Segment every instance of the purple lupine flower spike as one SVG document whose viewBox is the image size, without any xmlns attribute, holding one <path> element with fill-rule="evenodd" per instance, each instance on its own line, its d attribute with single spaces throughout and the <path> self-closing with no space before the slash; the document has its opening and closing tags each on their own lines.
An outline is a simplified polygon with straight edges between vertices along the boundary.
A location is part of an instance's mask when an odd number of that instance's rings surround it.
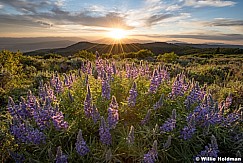
<svg viewBox="0 0 243 163">
<path fill-rule="evenodd" d="M 160 97 L 159 101 L 156 102 L 153 107 L 154 109 L 155 110 L 156 110 L 162 107 L 163 103 L 163 99 L 164 95 L 163 93 Z"/>
<path fill-rule="evenodd" d="M 21 122 L 13 121 L 15 122 L 11 125 L 10 130 L 14 137 L 19 141 L 27 144 L 31 143 L 34 144 L 38 144 L 45 143 L 45 137 L 44 133 L 40 132 L 38 129 L 34 129 L 27 121 L 25 123 Z"/>
<path fill-rule="evenodd" d="M 115 96 L 112 96 L 112 100 L 108 109 L 108 119 L 107 117 L 108 124 L 110 129 L 115 128 L 118 122 L 119 118 L 118 108 L 118 104 L 116 100 Z"/>
<path fill-rule="evenodd" d="M 83 138 L 82 133 L 82 132 L 83 131 L 79 130 L 76 143 L 75 144 L 75 148 L 79 155 L 83 156 L 87 154 L 88 152 L 89 154 L 89 149 L 87 145 L 86 144 L 86 143 Z"/>
<path fill-rule="evenodd" d="M 93 110 L 92 105 L 92 98 L 89 84 L 87 87 L 87 92 L 86 97 L 84 103 L 84 109 L 86 117 L 90 118 L 92 115 L 91 116 L 92 112 L 92 108 Z"/>
<path fill-rule="evenodd" d="M 232 94 L 229 94 L 226 99 L 225 102 L 224 106 L 225 108 L 226 109 L 227 109 L 231 106 L 232 102 Z"/>
<path fill-rule="evenodd" d="M 110 95 L 111 91 L 110 84 L 106 73 L 105 72 L 102 80 L 102 97 L 105 99 L 109 100 L 110 99 Z"/>
<path fill-rule="evenodd" d="M 186 140 L 190 139 L 195 132 L 196 128 L 195 127 L 195 115 L 193 115 L 191 119 L 188 123 L 188 126 L 186 126 L 182 129 L 181 133 L 181 137 L 185 140 Z"/>
<path fill-rule="evenodd" d="M 134 135 L 134 128 L 135 127 L 131 126 L 130 129 L 127 139 L 128 144 L 133 144 L 134 142 L 134 138 L 135 140 Z"/>
<path fill-rule="evenodd" d="M 55 110 L 53 109 L 51 110 L 54 110 L 54 113 L 53 113 L 51 118 L 54 126 L 56 129 L 56 130 L 67 129 L 68 129 L 69 126 L 67 121 L 64 120 L 64 116 L 62 112 L 60 111 L 59 110 L 58 106 L 57 104 Z"/>
<path fill-rule="evenodd" d="M 134 82 L 132 87 L 129 92 L 128 103 L 128 105 L 134 107 L 136 103 L 136 99 L 138 94 L 137 91 L 137 87 L 135 82 Z"/>
<path fill-rule="evenodd" d="M 182 74 L 178 74 L 172 86 L 172 91 L 169 95 L 169 97 L 174 98 L 178 96 L 183 96 L 185 91 L 188 89 L 188 85 L 185 80 L 185 76 Z"/>
<path fill-rule="evenodd" d="M 158 73 L 156 69 L 155 69 L 153 73 L 153 76 L 151 80 L 149 91 L 151 93 L 156 93 L 157 89 L 159 85 L 158 80 Z"/>
<path fill-rule="evenodd" d="M 110 129 L 105 121 L 104 117 L 102 115 L 101 120 L 101 122 L 99 130 L 100 141 L 104 144 L 109 145 L 112 143 L 112 138 L 110 133 Z"/>
<path fill-rule="evenodd" d="M 64 117 L 62 112 L 60 111 L 58 112 L 53 116 L 52 117 L 53 124 L 57 131 L 58 130 L 63 129 L 67 129 L 68 127 L 68 122 L 64 121 Z"/>
<path fill-rule="evenodd" d="M 10 114 L 12 117 L 17 116 L 17 113 L 15 109 L 15 104 L 12 98 L 13 97 L 9 97 L 8 102 L 7 109 Z"/>
<path fill-rule="evenodd" d="M 167 120 L 160 128 L 163 134 L 164 131 L 165 132 L 169 132 L 173 130 L 174 130 L 176 123 L 176 109 L 173 109 L 171 118 L 168 118 Z"/>
<path fill-rule="evenodd" d="M 214 158 L 218 157 L 219 150 L 218 149 L 217 141 L 214 135 L 212 135 L 211 138 L 211 144 L 208 144 L 208 146 L 205 146 L 205 150 L 201 151 L 199 155 L 197 156 L 200 157 L 214 157 Z"/>
<path fill-rule="evenodd" d="M 141 125 L 146 125 L 144 124 L 148 123 L 149 119 L 150 120 L 151 111 L 150 108 L 147 112 L 146 116 L 145 117 L 141 122 Z"/>
<path fill-rule="evenodd" d="M 203 98 L 202 94 L 204 94 L 201 89 L 200 90 L 199 84 L 197 81 L 196 83 L 192 83 L 192 88 L 188 96 L 187 97 L 186 101 L 185 102 L 187 108 L 190 108 L 191 105 L 195 103 L 200 103 Z"/>
<path fill-rule="evenodd" d="M 158 158 L 157 144 L 157 140 L 155 140 L 153 144 L 153 146 L 151 150 L 149 150 L 147 154 L 144 154 L 144 160 L 143 158 L 144 163 L 154 163 Z"/>
<path fill-rule="evenodd" d="M 171 141 L 172 139 L 171 135 L 169 135 L 167 140 L 165 144 L 163 146 L 164 149 L 168 149 L 171 145 Z"/>
<path fill-rule="evenodd" d="M 25 159 L 25 158 L 22 154 L 14 153 L 16 152 L 9 151 L 9 153 L 13 159 L 14 159 L 16 163 L 24 163 Z"/>
<path fill-rule="evenodd" d="M 93 104 L 92 117 L 92 118 L 95 124 L 96 123 L 98 123 L 96 122 L 100 119 L 100 115 L 98 110 L 96 106 L 94 105 L 96 104 Z"/>
<path fill-rule="evenodd" d="M 56 163 L 67 163 L 68 162 L 67 159 L 68 159 L 67 155 L 63 154 L 61 147 L 60 146 L 57 148 L 57 152 L 55 160 L 56 160 Z"/>
</svg>

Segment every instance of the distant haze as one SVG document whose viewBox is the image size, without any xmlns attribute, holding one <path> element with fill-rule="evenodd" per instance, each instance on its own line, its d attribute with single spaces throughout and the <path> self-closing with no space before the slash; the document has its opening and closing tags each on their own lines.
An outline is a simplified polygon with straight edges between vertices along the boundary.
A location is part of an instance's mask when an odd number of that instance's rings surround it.
<svg viewBox="0 0 243 163">
<path fill-rule="evenodd" d="M 75 46 L 77 43 L 81 43 L 80 45 L 83 43 L 88 43 L 89 46 L 86 49 L 84 46 L 76 46 L 82 50 L 90 49 L 91 46 L 102 44 L 102 46 L 107 45 L 117 44 L 121 44 L 131 46 L 128 44 L 134 44 L 152 43 L 155 41 L 147 40 L 129 39 L 125 39 L 122 41 L 116 42 L 112 41 L 108 38 L 105 38 L 89 42 L 82 38 L 74 37 L 39 37 L 35 38 L 0 38 L 0 50 L 9 50 L 15 52 L 19 50 L 21 52 L 30 52 L 38 50 L 49 49 L 47 50 L 53 49 L 71 47 Z M 193 44 L 185 42 L 178 41 L 176 40 L 171 40 L 173 41 L 168 41 L 167 43 L 175 45 L 184 46 L 188 46 L 196 48 L 215 48 L 219 47 L 230 48 L 238 48 L 243 49 L 243 45 L 234 45 L 218 43 L 210 44 L 211 43 L 201 44 Z M 159 48 L 164 48 L 163 45 L 165 45 L 162 41 L 161 43 L 163 44 L 156 44 L 157 47 L 162 46 Z M 76 49 L 77 51 L 80 49 Z M 96 43 L 93 45 L 91 44 Z M 100 48 L 96 49 L 99 50 Z"/>
</svg>

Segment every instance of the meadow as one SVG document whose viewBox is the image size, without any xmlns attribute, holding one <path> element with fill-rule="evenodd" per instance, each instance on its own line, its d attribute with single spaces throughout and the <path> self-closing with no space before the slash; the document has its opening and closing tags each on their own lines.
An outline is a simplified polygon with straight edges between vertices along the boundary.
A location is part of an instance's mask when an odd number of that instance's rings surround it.
<svg viewBox="0 0 243 163">
<path fill-rule="evenodd" d="M 199 54 L 178 56 L 174 53 L 167 53 L 156 56 L 146 49 L 135 53 L 111 55 L 81 51 L 75 55 L 66 57 L 55 54 L 49 54 L 41 56 L 31 56 L 5 51 L 0 52 L 0 63 L 1 67 L 0 82 L 0 99 L 1 103 L 0 114 L 0 161 L 5 162 L 55 162 L 59 163 L 70 162 L 144 162 L 148 163 L 159 162 L 196 162 L 196 157 L 219 157 L 242 158 L 243 144 L 243 55 Z"/>
</svg>

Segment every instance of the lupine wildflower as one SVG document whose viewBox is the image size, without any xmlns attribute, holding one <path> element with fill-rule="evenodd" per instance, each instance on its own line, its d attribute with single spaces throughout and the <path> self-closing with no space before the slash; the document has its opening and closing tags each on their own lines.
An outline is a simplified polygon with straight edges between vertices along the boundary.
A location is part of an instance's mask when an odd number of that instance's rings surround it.
<svg viewBox="0 0 243 163">
<path fill-rule="evenodd" d="M 229 94 L 226 99 L 225 102 L 224 106 L 225 108 L 226 109 L 227 109 L 231 106 L 232 102 L 232 94 Z"/>
<path fill-rule="evenodd" d="M 44 133 L 40 132 L 38 129 L 34 129 L 30 124 L 26 122 L 27 123 L 19 122 L 13 122 L 15 123 L 11 125 L 10 130 L 12 134 L 13 134 L 15 138 L 21 142 L 28 144 L 30 143 L 37 144 L 45 143 L 45 137 Z"/>
<path fill-rule="evenodd" d="M 48 105 L 47 103 L 46 107 L 41 108 L 37 109 L 34 110 L 33 119 L 34 117 L 35 121 L 41 130 L 45 129 L 50 126 L 50 120 L 52 117 L 53 112 L 52 107 L 48 107 Z"/>
<path fill-rule="evenodd" d="M 63 154 L 61 147 L 60 146 L 57 148 L 57 152 L 55 160 L 56 160 L 56 163 L 67 163 L 68 162 L 68 158 L 67 155 Z"/>
<path fill-rule="evenodd" d="M 59 94 L 59 93 L 63 92 L 63 84 L 59 77 L 57 73 L 56 72 L 55 82 L 54 89 L 55 87 L 55 92 Z"/>
<path fill-rule="evenodd" d="M 183 128 L 181 132 L 181 137 L 185 140 L 186 140 L 190 139 L 195 132 L 196 131 L 195 124 L 195 116 L 193 115 L 191 119 L 188 123 L 188 125 Z"/>
<path fill-rule="evenodd" d="M 137 87 L 135 82 L 134 82 L 132 87 L 129 92 L 128 103 L 128 105 L 134 107 L 136 103 L 136 99 L 138 94 L 137 91 Z"/>
<path fill-rule="evenodd" d="M 130 129 L 127 139 L 128 144 L 133 144 L 134 142 L 134 138 L 135 140 L 134 135 L 134 128 L 135 127 L 131 126 Z"/>
<path fill-rule="evenodd" d="M 21 154 L 19 154 L 15 152 L 9 151 L 9 153 L 13 159 L 14 159 L 16 163 L 23 163 L 25 159 L 25 157 Z"/>
<path fill-rule="evenodd" d="M 99 130 L 100 141 L 104 144 L 109 145 L 112 143 L 112 138 L 110 133 L 110 129 L 104 119 L 102 115 L 101 120 L 101 122 Z"/>
<path fill-rule="evenodd" d="M 92 74 L 92 64 L 89 60 L 87 63 L 86 70 L 87 75 L 88 74 Z"/>
<path fill-rule="evenodd" d="M 146 125 L 144 124 L 148 123 L 149 119 L 150 120 L 151 111 L 150 108 L 147 112 L 146 116 L 145 117 L 141 122 L 141 125 Z"/>
<path fill-rule="evenodd" d="M 164 142 L 163 148 L 165 149 L 167 149 L 171 146 L 171 142 L 172 138 L 171 135 L 169 135 L 167 140 L 165 144 Z"/>
<path fill-rule="evenodd" d="M 160 128 L 162 132 L 169 132 L 173 130 L 174 130 L 176 123 L 176 111 L 177 110 L 173 109 L 171 118 L 168 118 L 167 120 Z"/>
<path fill-rule="evenodd" d="M 98 110 L 96 106 L 93 104 L 92 117 L 92 118 L 95 124 L 100 118 L 100 115 Z"/>
<path fill-rule="evenodd" d="M 8 111 L 13 118 L 16 118 L 25 119 L 30 116 L 30 114 L 27 109 L 27 105 L 24 99 L 21 96 L 21 103 L 20 101 L 19 105 L 16 105 L 11 97 L 9 97 L 7 108 Z"/>
<path fill-rule="evenodd" d="M 214 135 L 212 135 L 211 138 L 211 144 L 208 144 L 208 146 L 205 146 L 205 150 L 201 151 L 199 155 L 197 156 L 202 157 L 210 157 L 217 158 L 218 156 L 219 151 L 218 148 L 217 141 Z"/>
<path fill-rule="evenodd" d="M 69 88 L 70 88 L 71 84 L 71 81 L 70 81 L 68 76 L 66 76 L 68 75 L 64 73 L 63 76 L 64 74 L 64 85 Z"/>
<path fill-rule="evenodd" d="M 187 108 L 189 108 L 192 104 L 197 103 L 198 103 L 202 100 L 204 95 L 199 86 L 199 83 L 197 82 L 192 84 L 192 88 L 188 96 L 187 97 L 186 101 L 185 102 Z"/>
<path fill-rule="evenodd" d="M 87 87 L 87 92 L 86 97 L 84 103 L 84 109 L 86 117 L 90 118 L 92 113 L 92 108 L 93 110 L 92 105 L 92 98 L 89 84 Z"/>
<path fill-rule="evenodd" d="M 157 140 L 155 140 L 153 144 L 153 146 L 151 150 L 149 150 L 147 154 L 144 154 L 144 158 L 143 159 L 144 163 L 154 163 L 158 158 L 157 144 Z"/>
<path fill-rule="evenodd" d="M 67 129 L 68 127 L 68 122 L 64 121 L 64 117 L 62 112 L 60 110 L 58 113 L 57 111 L 53 117 L 52 115 L 52 119 L 54 127 L 58 130 L 63 129 Z"/>
<path fill-rule="evenodd" d="M 159 101 L 156 102 L 153 107 L 154 109 L 155 110 L 156 110 L 162 107 L 163 103 L 163 99 L 164 95 L 163 93 L 160 97 Z"/>
<path fill-rule="evenodd" d="M 82 131 L 80 130 L 79 130 L 76 143 L 75 144 L 75 148 L 79 155 L 83 156 L 87 154 L 89 151 L 88 145 L 87 147 L 85 140 L 84 142 L 84 140 L 82 135 Z"/>
<path fill-rule="evenodd" d="M 118 104 L 116 100 L 115 96 L 112 96 L 112 100 L 108 109 L 108 119 L 107 117 L 108 124 L 110 128 L 115 128 L 117 123 L 118 123 L 119 117 L 118 108 Z"/>
<path fill-rule="evenodd" d="M 39 92 L 38 93 L 39 97 L 43 102 L 46 96 L 47 96 L 46 93 L 45 87 L 43 83 L 43 80 L 40 80 L 38 90 Z"/>
<path fill-rule="evenodd" d="M 105 99 L 109 100 L 110 99 L 110 95 L 111 91 L 110 84 L 108 79 L 106 73 L 105 73 L 102 80 L 102 97 Z"/>
<path fill-rule="evenodd" d="M 149 91 L 151 93 L 156 93 L 157 89 L 159 85 L 158 80 L 158 73 L 156 69 L 155 69 L 153 73 L 153 76 L 151 80 Z"/>
<path fill-rule="evenodd" d="M 168 95 L 173 98 L 178 96 L 182 96 L 184 93 L 184 92 L 183 77 L 182 79 L 180 74 L 178 74 L 172 86 L 172 92 Z"/>
<path fill-rule="evenodd" d="M 28 110 L 29 108 L 30 115 L 34 115 L 33 114 L 35 107 L 36 102 L 36 98 L 33 94 L 32 96 L 32 92 L 29 90 L 27 94 L 27 101 L 26 102 Z"/>
<path fill-rule="evenodd" d="M 156 124 L 152 131 L 154 137 L 155 135 L 156 137 L 157 132 L 158 134 L 159 129 L 159 125 L 157 124 Z"/>
<path fill-rule="evenodd" d="M 26 119 L 26 118 L 30 117 L 30 114 L 28 109 L 27 106 L 25 99 L 21 96 L 20 98 L 19 109 L 18 114 L 22 119 Z"/>
<path fill-rule="evenodd" d="M 114 62 L 112 62 L 112 68 L 113 74 L 117 74 L 117 69 Z"/>
<path fill-rule="evenodd" d="M 160 71 L 159 75 L 161 76 L 162 80 L 167 81 L 171 80 L 170 79 L 170 75 L 166 67 L 164 65 Z"/>
</svg>

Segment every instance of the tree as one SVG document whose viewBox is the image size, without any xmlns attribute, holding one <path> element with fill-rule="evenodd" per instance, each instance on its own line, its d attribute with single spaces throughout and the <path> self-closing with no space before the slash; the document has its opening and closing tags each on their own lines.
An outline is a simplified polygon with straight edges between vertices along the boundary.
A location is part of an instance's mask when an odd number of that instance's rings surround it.
<svg viewBox="0 0 243 163">
<path fill-rule="evenodd" d="M 178 56 L 173 52 L 169 53 L 164 53 L 162 56 L 161 54 L 156 58 L 159 60 L 164 62 L 171 63 L 177 60 L 178 58 Z"/>
</svg>

